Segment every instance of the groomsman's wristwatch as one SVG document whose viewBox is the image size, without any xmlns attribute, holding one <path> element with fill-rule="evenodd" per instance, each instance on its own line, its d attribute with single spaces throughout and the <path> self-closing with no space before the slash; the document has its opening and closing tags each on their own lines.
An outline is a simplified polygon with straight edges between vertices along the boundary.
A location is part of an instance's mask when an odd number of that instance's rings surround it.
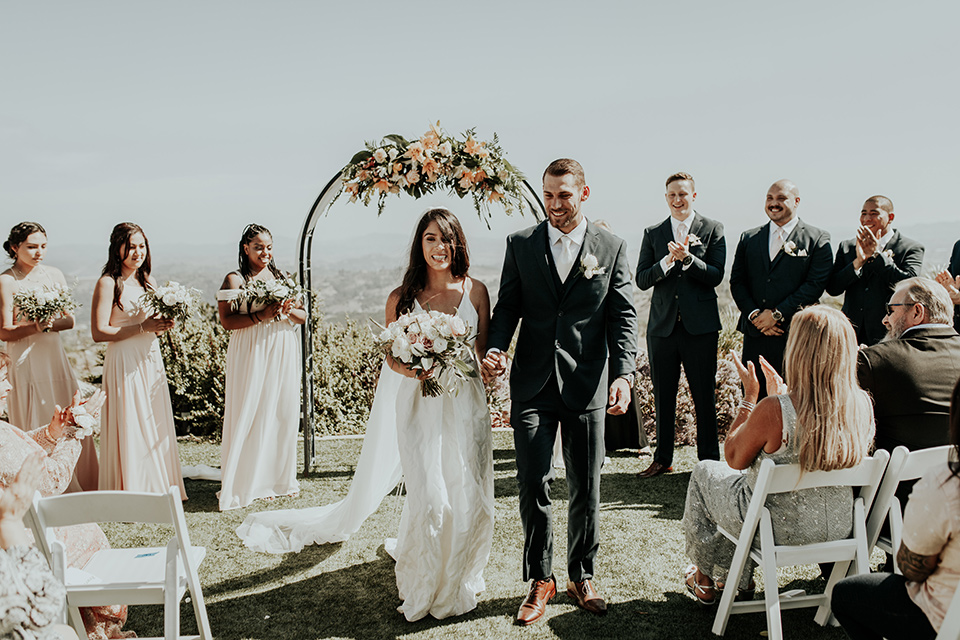
<svg viewBox="0 0 960 640">
<path fill-rule="evenodd" d="M 682 261 L 682 266 L 686 267 L 692 264 L 694 257 L 693 255 L 687 255 Z"/>
<path fill-rule="evenodd" d="M 782 321 L 784 317 L 782 313 L 777 309 L 773 309 L 772 312 L 772 316 L 774 320 L 778 323 Z"/>
</svg>

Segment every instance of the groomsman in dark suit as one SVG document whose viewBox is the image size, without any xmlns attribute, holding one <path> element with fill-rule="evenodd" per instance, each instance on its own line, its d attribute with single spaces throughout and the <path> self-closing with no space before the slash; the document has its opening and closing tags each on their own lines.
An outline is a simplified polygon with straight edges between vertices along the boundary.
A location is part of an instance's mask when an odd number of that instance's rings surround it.
<svg viewBox="0 0 960 640">
<path fill-rule="evenodd" d="M 760 357 L 765 358 L 778 372 L 782 373 L 782 361 L 791 317 L 803 307 L 816 303 L 824 291 L 831 270 L 832 253 L 827 232 L 802 222 L 797 216 L 800 199 L 798 187 L 789 180 L 781 180 L 774 183 L 767 192 L 765 210 L 771 222 L 743 233 L 738 244 L 731 272 L 731 292 L 741 313 L 738 328 L 744 334 L 742 359 L 743 363 L 753 362 L 757 372 L 760 372 Z M 765 387 L 761 385 L 760 398 L 766 395 Z"/>
<path fill-rule="evenodd" d="M 860 226 L 856 238 L 843 241 L 840 245 L 826 290 L 832 296 L 844 295 L 843 311 L 855 328 L 858 342 L 869 346 L 880 342 L 887 333 L 884 325 L 885 307 L 897 283 L 920 274 L 925 248 L 918 242 L 902 236 L 891 224 L 895 218 L 892 200 L 879 194 L 865 201 L 860 214 Z"/>
<path fill-rule="evenodd" d="M 524 530 L 523 577 L 531 582 L 528 594 L 517 613 L 516 623 L 523 625 L 538 621 L 557 588 L 552 568 L 553 540 L 550 488 L 555 477 L 552 456 L 558 428 L 561 434 L 569 498 L 567 536 L 567 593 L 582 609 L 604 616 L 607 606 L 592 584 L 599 541 L 600 470 L 605 456 L 604 437 L 605 412 L 621 416 L 627 409 L 636 366 L 637 320 L 625 241 L 587 221 L 580 208 L 590 195 L 581 164 L 569 158 L 552 162 L 543 174 L 543 195 L 548 221 L 508 236 L 498 296 L 488 332 L 488 351 L 483 362 L 485 375 L 499 375 L 506 366 L 506 353 L 519 323 L 519 335 L 510 375 L 511 415 L 515 443 L 520 512 Z"/>
<path fill-rule="evenodd" d="M 652 464 L 638 477 L 649 478 L 672 470 L 676 416 L 676 405 L 681 365 L 689 383 L 697 417 L 697 442 L 699 459 L 719 460 L 715 396 L 718 336 L 721 328 L 716 290 L 723 277 L 726 255 L 726 246 L 721 223 L 702 216 L 693 209 L 696 195 L 694 178 L 683 172 L 671 175 L 666 182 L 666 199 L 671 215 L 664 221 L 645 230 L 635 280 L 642 290 L 653 289 L 647 328 L 647 343 L 656 409 L 657 447 Z"/>
</svg>

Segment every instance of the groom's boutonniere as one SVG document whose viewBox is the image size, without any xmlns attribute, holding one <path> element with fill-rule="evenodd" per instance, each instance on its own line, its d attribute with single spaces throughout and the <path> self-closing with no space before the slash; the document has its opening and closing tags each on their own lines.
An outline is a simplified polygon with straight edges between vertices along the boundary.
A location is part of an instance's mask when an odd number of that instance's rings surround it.
<svg viewBox="0 0 960 640">
<path fill-rule="evenodd" d="M 597 275 L 602 275 L 606 273 L 605 267 L 599 267 L 599 262 L 595 255 L 591 254 L 585 254 L 581 260 L 581 271 L 586 279 L 591 279 Z"/>
<path fill-rule="evenodd" d="M 786 241 L 783 246 L 783 250 L 785 254 L 794 257 L 805 257 L 808 255 L 806 249 L 797 249 L 795 242 L 791 241 Z"/>
<path fill-rule="evenodd" d="M 694 234 L 687 234 L 687 243 L 688 247 L 692 247 L 702 245 L 702 242 L 698 236 Z"/>
</svg>

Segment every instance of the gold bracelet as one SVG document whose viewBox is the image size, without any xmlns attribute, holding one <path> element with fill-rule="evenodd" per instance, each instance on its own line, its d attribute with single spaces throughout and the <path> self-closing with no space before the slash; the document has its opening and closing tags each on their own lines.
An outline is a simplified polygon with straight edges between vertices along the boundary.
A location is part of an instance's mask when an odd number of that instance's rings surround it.
<svg viewBox="0 0 960 640">
<path fill-rule="evenodd" d="M 143 322 L 142 322 L 138 324 L 139 329 L 139 333 L 144 333 L 143 324 Z"/>
</svg>

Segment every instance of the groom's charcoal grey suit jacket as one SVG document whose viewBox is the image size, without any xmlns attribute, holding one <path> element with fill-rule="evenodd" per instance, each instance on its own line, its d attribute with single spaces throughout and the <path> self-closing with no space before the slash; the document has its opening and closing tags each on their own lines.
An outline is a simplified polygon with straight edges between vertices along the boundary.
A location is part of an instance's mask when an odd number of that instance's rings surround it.
<svg viewBox="0 0 960 640">
<path fill-rule="evenodd" d="M 508 236 L 498 298 L 489 330 L 488 347 L 507 351 L 519 322 L 520 332 L 511 371 L 511 396 L 514 401 L 528 401 L 544 388 L 551 375 L 555 374 L 562 399 L 568 408 L 581 411 L 597 409 L 606 405 L 610 379 L 635 372 L 638 328 L 625 241 L 589 223 L 580 252 L 565 283 L 559 280 L 548 243 L 547 222 Z M 583 266 L 583 258 L 594 255 L 602 272 L 587 279 Z"/>
</svg>

